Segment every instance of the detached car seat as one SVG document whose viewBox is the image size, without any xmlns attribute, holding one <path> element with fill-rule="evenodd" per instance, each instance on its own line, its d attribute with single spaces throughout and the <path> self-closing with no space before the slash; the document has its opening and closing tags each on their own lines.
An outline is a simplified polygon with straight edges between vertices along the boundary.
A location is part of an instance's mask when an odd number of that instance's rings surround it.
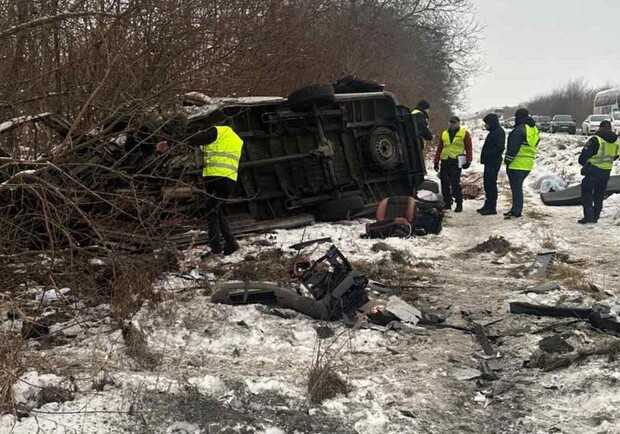
<svg viewBox="0 0 620 434">
<path fill-rule="evenodd" d="M 441 195 L 428 191 L 420 190 L 415 197 L 405 196 L 400 196 L 385 198 L 378 204 L 375 217 L 377 222 L 366 225 L 366 237 L 371 238 L 378 238 L 395 237 L 406 238 L 412 235 L 425 235 L 429 233 L 437 234 L 441 232 L 443 219 L 443 200 Z"/>
</svg>

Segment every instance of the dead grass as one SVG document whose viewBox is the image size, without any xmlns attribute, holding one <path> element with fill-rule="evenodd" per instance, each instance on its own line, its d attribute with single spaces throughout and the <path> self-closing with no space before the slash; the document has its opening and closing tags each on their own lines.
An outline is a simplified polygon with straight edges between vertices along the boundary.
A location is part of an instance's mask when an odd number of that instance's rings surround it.
<svg viewBox="0 0 620 434">
<path fill-rule="evenodd" d="M 530 209 L 525 212 L 526 216 L 535 220 L 541 220 L 545 218 L 552 217 L 552 215 L 550 214 L 544 213 L 539 211 L 535 209 Z"/>
<path fill-rule="evenodd" d="M 519 251 L 519 248 L 514 247 L 502 236 L 491 236 L 485 241 L 466 251 L 472 253 L 489 253 L 493 252 L 500 255 L 505 255 L 510 252 Z"/>
<path fill-rule="evenodd" d="M 340 334 L 324 347 L 321 346 L 321 340 L 319 340 L 314 357 L 308 371 L 308 394 L 311 402 L 318 405 L 327 399 L 331 399 L 341 394 L 347 394 L 350 390 L 350 385 L 339 375 L 334 366 L 335 360 L 340 360 L 339 354 L 350 340 L 350 336 Z M 340 342 L 344 336 L 345 342 Z"/>
<path fill-rule="evenodd" d="M 410 258 L 410 254 L 404 250 L 395 248 L 391 246 L 384 242 L 377 242 L 371 247 L 371 251 L 376 253 L 379 252 L 390 252 L 390 257 L 393 263 L 400 265 L 408 265 Z"/>
<path fill-rule="evenodd" d="M 117 264 L 114 268 L 114 274 L 111 285 L 111 303 L 115 317 L 120 320 L 128 318 L 138 311 L 145 300 L 157 301 L 159 294 L 153 291 L 153 286 L 157 279 L 162 273 L 159 268 L 157 262 L 151 262 L 138 260 L 130 261 L 127 260 Z"/>
<path fill-rule="evenodd" d="M 554 235 L 548 230 L 543 231 L 542 243 L 541 245 L 544 249 L 553 250 L 557 249 L 557 245 L 555 241 Z"/>
<path fill-rule="evenodd" d="M 130 323 L 122 327 L 122 335 L 125 341 L 127 354 L 140 365 L 143 369 L 152 369 L 159 365 L 161 361 L 161 356 L 151 351 L 147 343 L 144 333 L 133 324 Z"/>
<path fill-rule="evenodd" d="M 554 263 L 550 268 L 549 274 L 549 278 L 556 280 L 568 281 L 571 282 L 580 283 L 584 281 L 585 277 L 585 273 L 579 269 L 575 267 L 569 265 L 558 263 Z"/>
<path fill-rule="evenodd" d="M 233 265 L 230 274 L 233 279 L 244 280 L 267 281 L 284 282 L 288 280 L 290 273 L 291 261 L 284 256 L 280 248 L 263 250 L 255 255 L 246 255 L 243 261 Z"/>
<path fill-rule="evenodd" d="M 24 357 L 24 343 L 17 335 L 6 332 L 0 332 L 0 415 L 13 411 L 13 403 L 11 391 L 12 386 L 25 370 Z"/>
</svg>

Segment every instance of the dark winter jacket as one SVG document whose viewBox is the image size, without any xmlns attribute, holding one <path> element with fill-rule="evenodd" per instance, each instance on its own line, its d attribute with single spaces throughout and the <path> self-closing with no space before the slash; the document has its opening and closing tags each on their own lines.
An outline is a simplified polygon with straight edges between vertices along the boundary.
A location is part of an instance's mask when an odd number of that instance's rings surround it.
<svg viewBox="0 0 620 434">
<path fill-rule="evenodd" d="M 600 137 L 604 140 L 612 143 L 618 140 L 618 135 L 612 131 L 608 130 L 599 129 L 594 136 L 589 139 L 583 149 L 579 157 L 578 161 L 580 165 L 584 166 L 582 173 L 584 175 L 597 172 L 605 172 L 610 173 L 610 171 L 604 170 L 587 163 L 589 159 L 598 153 L 599 147 L 599 143 L 596 136 Z M 614 159 L 618 159 L 617 155 Z"/>
<path fill-rule="evenodd" d="M 532 127 L 536 126 L 534 119 L 528 116 L 526 119 L 515 119 L 515 127 L 508 135 L 505 159 L 506 164 L 509 165 L 516 156 L 522 144 L 526 142 L 527 136 L 525 125 Z"/>
<path fill-rule="evenodd" d="M 490 128 L 481 151 L 481 157 L 480 162 L 483 164 L 488 164 L 497 165 L 501 164 L 502 159 L 502 155 L 505 149 L 505 145 L 506 137 L 504 129 L 500 125 L 498 116 L 492 113 L 485 116 L 483 120 Z"/>
<path fill-rule="evenodd" d="M 421 140 L 432 140 L 433 136 L 429 129 L 428 124 L 428 116 L 425 111 L 418 107 L 413 108 L 421 111 L 413 115 L 413 119 L 416 125 L 418 132 L 418 134 Z"/>
<path fill-rule="evenodd" d="M 194 146 L 202 146 L 207 145 L 216 141 L 218 135 L 216 127 L 210 127 L 205 130 L 202 130 L 198 132 L 193 134 L 185 140 L 191 145 Z"/>
</svg>

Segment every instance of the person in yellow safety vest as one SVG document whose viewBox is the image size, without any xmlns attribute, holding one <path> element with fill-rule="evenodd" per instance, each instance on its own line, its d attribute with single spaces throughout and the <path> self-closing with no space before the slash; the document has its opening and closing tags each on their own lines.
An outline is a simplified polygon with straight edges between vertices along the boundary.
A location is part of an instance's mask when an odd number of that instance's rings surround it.
<svg viewBox="0 0 620 434">
<path fill-rule="evenodd" d="M 506 152 L 504 160 L 507 169 L 507 173 L 512 194 L 512 205 L 510 210 L 503 215 L 507 219 L 513 219 L 520 218 L 522 214 L 524 199 L 523 194 L 523 185 L 524 181 L 534 167 L 534 163 L 540 138 L 540 134 L 534 120 L 529 114 L 528 110 L 524 108 L 519 108 L 515 113 L 515 127 L 508 135 Z"/>
<path fill-rule="evenodd" d="M 456 205 L 454 212 L 462 212 L 463 208 L 463 202 L 462 191 L 460 180 L 462 169 L 469 169 L 473 156 L 471 135 L 460 124 L 460 119 L 456 116 L 452 116 L 449 121 L 450 127 L 444 131 L 440 137 L 434 159 L 434 169 L 439 172 L 442 193 L 444 201 L 444 209 L 451 209 L 453 198 Z M 465 157 L 466 162 L 459 162 L 459 158 Z"/>
<path fill-rule="evenodd" d="M 603 207 L 603 202 L 614 161 L 619 158 L 619 150 L 618 135 L 613 132 L 611 122 L 607 120 L 603 120 L 600 124 L 598 130 L 593 137 L 588 140 L 579 157 L 578 162 L 583 166 L 582 171 L 583 179 L 581 183 L 581 194 L 584 217 L 577 222 L 581 224 L 597 223 Z"/>
<path fill-rule="evenodd" d="M 411 113 L 417 129 L 419 138 L 422 148 L 424 148 L 424 140 L 433 141 L 433 136 L 429 128 L 428 124 L 430 105 L 426 100 L 420 100 L 416 105 L 416 106 Z"/>
<path fill-rule="evenodd" d="M 230 126 L 215 126 L 194 134 L 186 140 L 190 145 L 199 146 L 203 153 L 203 167 L 202 174 L 205 190 L 209 197 L 206 204 L 207 214 L 207 222 L 211 252 L 217 254 L 230 255 L 239 249 L 239 245 L 231 229 L 225 210 L 225 201 L 232 197 L 235 189 L 243 146 L 243 141 Z M 168 148 L 167 142 L 161 142 L 156 145 L 157 152 L 165 152 Z M 222 249 L 222 237 L 225 243 Z"/>
</svg>

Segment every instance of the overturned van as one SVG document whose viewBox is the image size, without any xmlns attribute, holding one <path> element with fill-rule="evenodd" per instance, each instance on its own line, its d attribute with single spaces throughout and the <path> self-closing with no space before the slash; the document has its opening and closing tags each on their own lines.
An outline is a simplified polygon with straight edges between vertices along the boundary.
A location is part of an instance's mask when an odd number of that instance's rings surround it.
<svg viewBox="0 0 620 434">
<path fill-rule="evenodd" d="M 425 171 L 421 144 L 409 109 L 399 104 L 395 96 L 386 91 L 335 93 L 332 85 L 318 85 L 301 88 L 287 97 L 254 97 L 213 99 L 201 106 L 187 107 L 190 131 L 199 130 L 213 124 L 218 116 L 224 114 L 226 121 L 245 141 L 239 172 L 237 202 L 231 206 L 231 213 L 249 213 L 253 218 L 264 219 L 284 217 L 302 213 L 310 213 L 322 220 L 339 220 L 359 213 L 387 196 L 410 196 L 423 181 Z"/>
</svg>

